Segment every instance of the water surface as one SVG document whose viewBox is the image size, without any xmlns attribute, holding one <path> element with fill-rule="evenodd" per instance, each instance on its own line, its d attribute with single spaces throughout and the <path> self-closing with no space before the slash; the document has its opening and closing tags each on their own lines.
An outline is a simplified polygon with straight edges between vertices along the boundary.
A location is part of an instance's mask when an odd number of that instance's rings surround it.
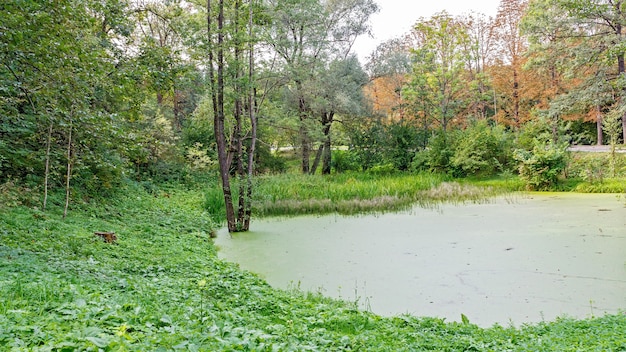
<svg viewBox="0 0 626 352">
<path fill-rule="evenodd" d="M 626 200 L 615 195 L 533 193 L 494 200 L 486 204 L 444 205 L 435 210 L 417 207 L 402 213 L 348 217 L 336 215 L 260 220 L 253 222 L 252 231 L 231 236 L 225 231 L 220 232 L 216 241 L 220 257 L 239 263 L 242 268 L 257 273 L 277 288 L 299 287 L 304 290 L 320 291 L 329 296 L 358 301 L 365 308 L 382 315 L 412 314 L 418 316 L 434 316 L 458 321 L 463 313 L 474 323 L 485 326 L 497 323 L 503 325 L 552 320 L 560 315 L 581 318 L 619 312 L 626 308 Z"/>
</svg>

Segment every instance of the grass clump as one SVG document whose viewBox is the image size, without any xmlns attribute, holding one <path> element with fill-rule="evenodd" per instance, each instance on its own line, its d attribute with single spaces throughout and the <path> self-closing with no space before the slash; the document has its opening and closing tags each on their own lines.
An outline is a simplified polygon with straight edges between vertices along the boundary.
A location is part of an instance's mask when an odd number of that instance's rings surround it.
<svg viewBox="0 0 626 352">
<path fill-rule="evenodd" d="M 336 213 L 349 215 L 370 212 L 379 212 L 404 210 L 417 203 L 426 206 L 445 201 L 474 201 L 495 195 L 504 191 L 499 187 L 477 187 L 467 184 L 447 183 L 448 178 L 442 175 L 427 173 L 416 174 L 400 173 L 382 176 L 369 173 L 343 173 L 331 177 L 318 175 L 280 175 L 260 178 L 256 187 L 255 214 L 263 216 L 274 216 Z"/>
<path fill-rule="evenodd" d="M 357 303 L 329 299 L 314 293 L 275 290 L 256 276 L 218 259 L 209 235 L 214 226 L 203 206 L 202 191 L 176 188 L 147 192 L 139 187 L 130 187 L 113 198 L 75 207 L 66 219 L 62 219 L 62 206 L 53 206 L 45 213 L 26 205 L 3 206 L 0 212 L 0 351 L 147 351 L 157 350 L 220 351 L 399 351 L 442 350 L 448 351 L 489 350 L 497 351 L 576 350 L 624 350 L 626 342 L 620 332 L 626 330 L 626 315 L 617 315 L 581 321 L 565 320 L 518 328 L 496 326 L 484 329 L 470 323 L 447 323 L 441 319 L 404 316 L 385 318 L 357 309 Z M 118 239 L 116 244 L 108 244 L 93 235 L 93 231 L 115 231 Z"/>
<path fill-rule="evenodd" d="M 336 213 L 347 215 L 371 212 L 382 212 L 404 210 L 416 204 L 428 207 L 444 202 L 478 202 L 497 195 L 523 188 L 522 182 L 511 177 L 497 180 L 485 181 L 452 181 L 444 175 L 429 173 L 412 174 L 406 173 L 398 173 L 382 176 L 369 173 L 345 173 L 331 176 L 311 175 L 297 175 L 287 174 L 260 178 L 256 187 L 255 214 L 262 216 L 275 216 Z"/>
</svg>

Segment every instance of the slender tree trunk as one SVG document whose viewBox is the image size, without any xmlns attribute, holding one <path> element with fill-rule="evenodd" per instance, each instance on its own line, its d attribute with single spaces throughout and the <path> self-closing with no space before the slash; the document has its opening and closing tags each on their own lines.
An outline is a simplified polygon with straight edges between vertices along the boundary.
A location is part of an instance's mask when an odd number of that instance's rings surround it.
<svg viewBox="0 0 626 352">
<path fill-rule="evenodd" d="M 236 225 L 229 174 L 228 158 L 224 125 L 225 120 L 224 107 L 224 36 L 223 32 L 224 22 L 224 0 L 219 0 L 218 4 L 217 43 L 217 82 L 215 79 L 215 73 L 213 67 L 213 47 L 211 11 L 211 1 L 207 0 L 207 26 L 209 41 L 209 73 L 212 90 L 212 96 L 214 115 L 214 132 L 216 140 L 219 166 L 226 213 L 227 224 L 229 232 L 236 232 Z"/>
<path fill-rule="evenodd" d="M 596 118 L 597 138 L 597 145 L 603 145 L 603 120 L 602 115 L 600 110 L 600 106 L 596 106 Z"/>
<path fill-rule="evenodd" d="M 620 77 L 624 75 L 626 71 L 626 68 L 625 57 L 624 53 L 620 53 L 618 56 L 618 72 Z M 623 143 L 626 144 L 626 114 L 621 117 L 622 123 L 622 131 Z M 616 32 L 621 38 L 623 35 L 622 30 L 622 26 L 621 24 L 617 24 L 616 28 Z"/>
<path fill-rule="evenodd" d="M 520 129 L 520 113 L 519 84 L 519 80 L 518 76 L 517 67 L 513 67 L 513 96 L 514 112 L 513 110 L 514 124 L 516 129 Z"/>
<path fill-rule="evenodd" d="M 249 9 L 249 19 L 248 23 L 249 29 L 249 58 L 248 79 L 249 83 L 248 92 L 248 110 L 251 127 L 251 139 L 248 153 L 247 186 L 247 198 L 244 221 L 242 228 L 243 231 L 249 231 L 252 212 L 252 204 L 253 184 L 252 179 L 254 171 L 254 158 L 256 150 L 257 128 L 255 97 L 255 90 L 252 84 L 254 76 L 254 44 L 252 39 L 253 37 L 253 5 L 252 0 L 250 0 Z"/>
<path fill-rule="evenodd" d="M 176 88 L 176 86 L 174 86 L 173 91 L 173 106 L 174 124 L 177 132 L 180 132 L 182 129 L 182 115 L 179 98 L 179 92 Z"/>
<path fill-rule="evenodd" d="M 307 175 L 310 171 L 310 150 L 311 152 L 310 139 L 303 119 L 301 116 L 301 124 L 300 129 L 302 156 L 302 173 Z"/>
<path fill-rule="evenodd" d="M 46 212 L 48 193 L 49 182 L 50 164 L 50 157 L 52 137 L 53 127 L 53 122 L 51 118 L 48 131 L 46 145 L 45 167 L 44 180 L 44 196 L 42 208 L 42 211 Z"/>
<path fill-rule="evenodd" d="M 69 128 L 67 148 L 67 162 L 66 185 L 66 194 L 65 205 L 64 209 L 63 218 L 66 218 L 68 210 L 70 198 L 70 184 L 72 169 L 72 140 L 73 124 L 70 119 L 70 124 Z"/>
<path fill-rule="evenodd" d="M 301 81 L 296 81 L 297 90 L 300 95 L 299 99 L 299 103 L 300 125 L 299 130 L 301 145 L 302 161 L 301 168 L 303 174 L 308 174 L 310 171 L 310 154 L 311 148 L 310 143 L 310 136 L 309 136 L 306 124 L 307 120 L 307 108 L 305 100 L 303 96 L 303 89 Z"/>
<path fill-rule="evenodd" d="M 334 117 L 334 111 L 327 114 L 324 126 L 323 131 L 325 137 L 324 142 L 323 165 L 322 170 L 322 174 L 327 175 L 331 173 L 332 152 L 331 149 L 331 129 Z"/>
<path fill-rule="evenodd" d="M 322 158 L 324 148 L 324 144 L 322 143 L 318 148 L 317 152 L 310 170 L 310 174 L 313 175 L 317 172 L 317 169 L 319 166 L 320 161 Z"/>
<path fill-rule="evenodd" d="M 322 170 L 322 174 L 327 175 L 331 174 L 331 165 L 332 159 L 331 142 L 330 127 L 330 123 L 328 126 L 328 132 L 325 137 L 324 144 L 323 163 Z"/>
<path fill-rule="evenodd" d="M 234 16 L 235 60 L 234 64 L 235 76 L 234 91 L 235 89 L 235 99 L 234 103 L 235 107 L 234 115 L 235 121 L 235 125 L 232 142 L 235 149 L 236 157 L 236 171 L 239 182 L 238 204 L 237 215 L 237 229 L 239 232 L 242 228 L 245 216 L 245 207 L 247 192 L 246 172 L 244 168 L 244 157 L 242 131 L 243 101 L 242 101 L 244 94 L 242 86 L 242 80 L 243 76 L 242 69 L 242 45 L 239 30 L 239 23 L 241 0 L 235 0 L 234 9 L 235 13 Z"/>
<path fill-rule="evenodd" d="M 625 115 L 621 117 L 622 123 L 622 131 L 623 141 L 622 141 L 625 146 L 626 144 L 626 115 Z"/>
</svg>

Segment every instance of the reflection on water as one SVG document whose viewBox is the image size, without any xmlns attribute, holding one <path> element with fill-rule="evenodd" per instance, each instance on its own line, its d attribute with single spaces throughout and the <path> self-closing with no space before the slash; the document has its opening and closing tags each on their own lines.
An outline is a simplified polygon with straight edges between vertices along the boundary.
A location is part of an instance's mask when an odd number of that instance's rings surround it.
<svg viewBox="0 0 626 352">
<path fill-rule="evenodd" d="M 402 213 L 345 217 L 337 215 L 254 221 L 251 232 L 231 236 L 225 231 L 220 232 L 216 241 L 222 258 L 239 263 L 242 268 L 259 274 L 275 287 L 288 288 L 298 285 L 303 290 L 322 291 L 325 295 L 359 301 L 364 308 L 383 315 L 412 314 L 418 316 L 436 316 L 459 322 L 462 312 L 474 323 L 485 326 L 497 323 L 504 325 L 551 320 L 558 316 L 589 317 L 626 310 L 626 215 L 625 200 L 615 195 L 532 193 L 509 199 L 498 199 L 486 204 L 444 205 L 436 210 L 418 208 Z"/>
</svg>

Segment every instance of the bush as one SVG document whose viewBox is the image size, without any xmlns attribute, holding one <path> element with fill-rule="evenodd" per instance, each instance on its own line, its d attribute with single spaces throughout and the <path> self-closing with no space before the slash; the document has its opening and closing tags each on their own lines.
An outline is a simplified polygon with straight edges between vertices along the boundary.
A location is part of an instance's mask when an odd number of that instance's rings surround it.
<svg viewBox="0 0 626 352">
<path fill-rule="evenodd" d="M 536 143 L 532 150 L 518 149 L 514 150 L 514 159 L 519 162 L 519 170 L 520 176 L 526 183 L 527 190 L 544 190 L 549 189 L 557 184 L 558 178 L 566 168 L 567 162 L 567 153 L 565 144 L 542 143 Z"/>
<path fill-rule="evenodd" d="M 394 173 L 397 170 L 395 166 L 391 163 L 385 163 L 387 164 L 382 164 L 376 165 L 369 169 L 368 172 L 372 174 L 379 175 L 390 175 Z"/>
<path fill-rule="evenodd" d="M 409 169 L 411 165 L 413 154 L 418 150 L 423 143 L 423 135 L 418 128 L 403 121 L 390 123 L 385 130 L 386 134 L 381 142 L 385 147 L 384 157 L 385 163 L 391 163 L 398 170 L 405 171 Z"/>
<path fill-rule="evenodd" d="M 352 151 L 334 150 L 332 153 L 332 157 L 331 164 L 332 162 L 332 167 L 336 172 L 340 173 L 348 171 L 361 171 L 361 166 L 358 160 L 358 155 Z"/>
<path fill-rule="evenodd" d="M 283 173 L 287 171 L 287 166 L 286 159 L 277 153 L 273 153 L 268 146 L 258 143 L 257 144 L 255 162 L 255 167 L 256 173 L 261 174 L 274 174 Z"/>
<path fill-rule="evenodd" d="M 511 160 L 510 145 L 506 133 L 502 128 L 494 127 L 490 127 L 486 121 L 480 121 L 462 131 L 458 139 L 454 153 L 450 161 L 456 176 L 462 176 L 479 175 L 483 176 L 492 175 L 500 171 L 504 171 Z"/>
<path fill-rule="evenodd" d="M 451 173 L 451 160 L 454 154 L 455 144 L 455 140 L 453 135 L 442 132 L 439 132 L 430 139 L 427 154 L 428 165 L 431 171 L 434 171 L 444 173 Z"/>
</svg>

